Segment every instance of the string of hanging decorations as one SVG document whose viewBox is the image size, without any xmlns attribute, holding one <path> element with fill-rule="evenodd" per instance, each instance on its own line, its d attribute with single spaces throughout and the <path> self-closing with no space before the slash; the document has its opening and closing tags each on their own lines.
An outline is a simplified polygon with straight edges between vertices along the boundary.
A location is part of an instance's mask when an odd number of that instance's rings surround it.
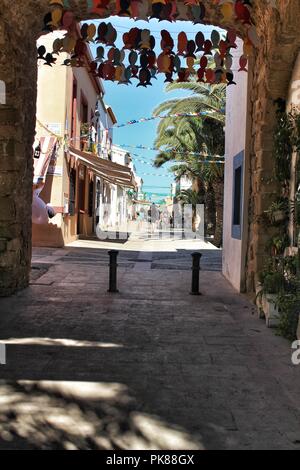
<svg viewBox="0 0 300 470">
<path fill-rule="evenodd" d="M 136 161 L 145 165 L 154 166 L 153 162 L 149 162 L 142 159 L 137 156 L 134 155 L 136 154 L 131 154 L 131 158 L 132 158 L 134 162 Z M 225 161 L 223 160 L 211 160 L 205 159 L 203 160 L 199 160 L 199 163 L 204 164 L 216 164 L 220 165 L 221 164 L 225 164 Z M 185 162 L 180 162 L 183 163 Z"/>
<path fill-rule="evenodd" d="M 173 180 L 174 176 L 175 175 L 169 174 L 165 174 L 149 173 L 145 172 L 143 173 L 139 173 L 139 176 L 150 176 L 157 177 L 155 176 L 159 177 L 172 178 Z"/>
<path fill-rule="evenodd" d="M 208 110 L 204 112 L 194 113 L 179 113 L 163 115 L 159 115 L 148 117 L 144 117 L 137 119 L 133 119 L 124 123 L 115 125 L 111 127 L 104 129 L 107 131 L 111 130 L 125 127 L 129 125 L 133 125 L 146 122 L 152 121 L 156 119 L 160 119 L 161 120 L 169 118 L 173 118 L 172 119 L 185 117 L 190 118 L 194 118 L 204 116 L 210 116 L 210 114 L 214 114 L 214 111 L 210 111 Z M 225 111 L 224 109 L 222 110 L 218 110 L 218 112 L 225 115 Z M 69 140 L 76 140 L 76 138 L 69 138 Z M 88 137 L 88 133 L 87 135 L 81 136 L 82 137 Z"/>
<path fill-rule="evenodd" d="M 201 31 L 196 34 L 194 40 L 189 40 L 185 32 L 179 32 L 176 44 L 167 30 L 161 30 L 161 53 L 157 55 L 154 50 L 156 46 L 156 40 L 149 29 L 132 28 L 122 36 L 123 47 L 119 49 L 115 46 L 117 31 L 111 23 L 101 22 L 97 28 L 95 24 L 83 24 L 79 33 L 77 20 L 70 8 L 69 1 L 50 0 L 51 10 L 45 17 L 43 29 L 45 33 L 61 29 L 66 31 L 64 37 L 55 39 L 52 51 L 47 53 L 45 46 L 39 46 L 37 58 L 43 60 L 45 64 L 51 66 L 56 63 L 58 55 L 63 51 L 71 56 L 64 61 L 64 65 L 74 67 L 86 67 L 87 48 L 89 43 L 99 44 L 95 60 L 88 64 L 89 72 L 96 77 L 127 85 L 137 80 L 137 86 L 148 87 L 159 72 L 165 75 L 165 82 L 188 82 L 195 74 L 198 81 L 211 84 L 224 83 L 228 85 L 234 84 L 234 74 L 232 70 L 232 50 L 237 48 L 237 31 L 243 31 L 244 49 L 240 61 L 239 71 L 247 71 L 248 58 L 259 42 L 254 24 L 251 18 L 251 2 L 247 0 L 210 0 L 209 9 L 217 9 L 220 16 L 220 22 L 238 24 L 238 28 L 231 27 L 223 39 L 217 30 L 213 30 L 210 39 L 206 39 Z M 190 19 L 194 24 L 205 23 L 207 10 L 203 2 L 196 0 L 187 0 L 183 2 L 171 0 L 119 0 L 111 2 L 110 0 L 87 0 L 87 11 L 92 17 L 103 18 L 114 15 L 146 20 L 150 18 L 172 21 L 184 17 Z M 185 13 L 181 13 L 184 7 Z"/>
<path fill-rule="evenodd" d="M 63 137 L 54 133 L 44 124 L 37 118 L 36 120 L 38 125 L 41 127 L 60 142 L 67 146 L 76 141 L 81 141 L 85 138 L 88 139 L 90 135 L 88 134 L 81 135 L 80 137 L 71 137 L 65 136 Z M 120 147 L 126 149 L 132 149 L 152 151 L 160 151 L 160 148 L 149 147 L 140 145 L 116 144 Z M 166 153 L 175 153 L 178 155 L 188 155 L 199 156 L 203 157 L 204 156 L 202 152 L 194 152 L 186 151 L 184 152 L 180 151 L 180 152 L 174 149 L 164 149 L 163 152 Z M 142 122 L 145 120 L 151 119 L 153 118 L 143 118 L 139 121 L 130 121 L 129 123 L 120 125 L 122 127 L 130 123 L 131 124 Z M 140 155 L 131 152 L 131 155 L 134 155 L 136 157 L 140 157 Z M 165 116 L 161 116 L 164 118 L 169 117 L 174 117 L 174 115 L 169 115 Z M 225 157 L 217 156 L 219 160 L 223 159 Z M 196 115 L 190 112 L 189 116 L 194 116 Z M 205 156 L 205 158 L 213 158 L 209 156 Z M 185 116 L 187 113 L 181 113 Z M 213 162 L 217 162 L 214 159 Z M 146 163 L 143 159 L 142 161 Z"/>
<path fill-rule="evenodd" d="M 220 159 L 221 157 L 216 158 L 208 156 L 203 156 L 205 155 L 201 154 L 202 158 L 204 157 L 205 158 L 198 161 L 202 163 L 203 164 L 225 164 L 225 161 Z M 136 161 L 145 165 L 148 165 L 152 167 L 154 166 L 154 162 L 152 162 L 145 160 L 140 157 L 140 155 L 134 153 L 130 153 L 130 156 L 133 161 L 136 162 Z M 177 162 L 179 163 L 183 163 L 184 165 L 184 162 Z M 182 156 L 182 153 L 178 153 L 181 154 Z"/>
<path fill-rule="evenodd" d="M 213 111 L 209 112 L 208 110 L 204 112 L 194 113 L 179 113 L 163 115 L 158 115 L 149 117 L 145 117 L 138 119 L 134 119 L 121 124 L 115 125 L 112 127 L 108 128 L 108 130 L 119 128 L 122 128 L 129 125 L 133 125 L 150 121 L 157 119 L 164 120 L 162 119 L 172 118 L 172 119 L 185 117 L 192 118 L 203 116 L 209 116 L 209 115 L 214 113 Z M 225 114 L 225 110 L 220 110 L 218 111 L 224 114 Z"/>
<path fill-rule="evenodd" d="M 126 149 L 135 149 L 140 150 L 154 151 L 156 152 L 161 150 L 158 148 L 153 147 L 149 147 L 142 145 L 137 145 L 121 144 L 117 144 L 119 148 L 120 147 Z M 175 153 L 179 155 L 186 155 L 203 156 L 203 152 L 178 151 L 175 149 L 164 149 L 163 152 L 166 153 Z M 218 156 L 219 160 L 220 159 L 225 157 Z"/>
<path fill-rule="evenodd" d="M 225 164 L 224 157 L 217 156 L 217 158 L 212 157 L 207 155 L 205 157 L 202 153 L 190 152 L 179 152 L 169 149 L 171 150 L 164 150 L 164 152 L 173 152 L 179 155 L 198 155 L 205 158 L 200 163 L 207 164 Z M 84 137 L 88 137 L 88 135 L 77 138 L 73 138 L 63 137 L 58 135 L 54 133 L 45 125 L 37 118 L 37 122 L 39 126 L 43 128 L 50 135 L 56 138 L 59 143 L 63 143 L 67 149 L 71 141 L 80 140 Z M 153 167 L 153 163 L 143 159 L 140 155 L 131 152 L 130 155 L 133 161 L 141 163 Z M 158 151 L 159 149 L 141 146 L 123 145 L 118 144 L 119 147 L 128 148 L 133 148 L 147 150 L 153 150 Z M 150 174 L 143 173 L 144 176 L 164 176 L 168 177 L 171 175 L 165 174 Z M 38 152 L 43 153 L 40 148 Z"/>
</svg>

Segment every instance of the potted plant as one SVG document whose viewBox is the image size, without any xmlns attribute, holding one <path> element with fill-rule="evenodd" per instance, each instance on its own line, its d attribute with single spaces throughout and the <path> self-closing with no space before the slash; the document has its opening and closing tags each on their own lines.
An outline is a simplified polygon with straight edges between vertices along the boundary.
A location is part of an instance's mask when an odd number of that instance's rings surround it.
<svg viewBox="0 0 300 470">
<path fill-rule="evenodd" d="M 285 280 L 284 275 L 278 272 L 265 272 L 261 281 L 261 285 L 262 287 L 258 294 L 260 314 L 262 311 L 266 320 L 266 324 L 268 328 L 275 327 L 279 325 L 280 318 L 280 314 L 279 309 L 276 303 L 278 295 L 282 292 L 284 288 Z"/>
<path fill-rule="evenodd" d="M 277 235 L 272 238 L 269 243 L 269 248 L 270 246 L 272 256 L 276 256 L 283 255 L 285 251 L 286 248 L 290 246 L 290 243 L 289 236 L 285 233 L 281 235 Z"/>
<path fill-rule="evenodd" d="M 80 135 L 81 149 L 82 151 L 86 151 L 88 150 L 88 146 L 89 138 L 90 127 L 89 123 L 81 123 L 80 130 Z"/>
<path fill-rule="evenodd" d="M 278 330 L 281 335 L 291 341 L 293 341 L 298 337 L 300 340 L 300 299 L 299 284 L 297 291 L 286 291 L 279 294 L 276 300 L 276 306 L 280 312 L 280 320 L 278 326 Z"/>
<path fill-rule="evenodd" d="M 269 219 L 272 224 L 276 224 L 281 223 L 288 220 L 289 214 L 289 202 L 287 198 L 279 198 L 278 200 L 273 202 L 267 212 L 268 216 Z"/>
<path fill-rule="evenodd" d="M 297 193 L 295 197 L 295 200 L 291 201 L 290 204 L 291 215 L 293 216 L 293 220 L 296 226 L 299 227 L 300 225 L 300 193 Z"/>
</svg>

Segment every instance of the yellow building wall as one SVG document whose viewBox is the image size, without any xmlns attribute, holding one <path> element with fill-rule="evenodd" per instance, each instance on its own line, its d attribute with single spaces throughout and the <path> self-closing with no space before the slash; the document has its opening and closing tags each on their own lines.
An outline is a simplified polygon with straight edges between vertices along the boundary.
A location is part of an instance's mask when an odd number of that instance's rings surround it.
<svg viewBox="0 0 300 470">
<path fill-rule="evenodd" d="M 69 198 L 69 165 L 65 153 L 65 142 L 80 149 L 81 99 L 83 95 L 88 107 L 88 121 L 94 111 L 98 94 L 89 74 L 85 68 L 72 69 L 61 65 L 68 56 L 67 54 L 60 54 L 55 65 L 50 67 L 40 63 L 38 70 L 37 124 L 35 147 L 41 137 L 51 136 L 49 130 L 55 133 L 60 141 L 57 153 L 56 168 L 60 174 L 59 176 L 47 175 L 45 186 L 40 196 L 46 203 L 57 209 L 57 215 L 45 225 L 39 225 L 33 224 L 33 246 L 46 246 L 61 247 L 75 240 L 78 236 L 77 230 L 78 224 L 78 180 L 76 185 L 77 191 L 76 204 L 74 216 L 62 213 L 65 201 Z M 93 234 L 94 218 L 88 217 L 88 179 L 86 185 L 85 209 L 82 218 L 83 235 L 87 236 Z M 76 139 L 70 142 L 72 118 L 73 82 L 74 77 L 77 83 Z M 41 43 L 45 45 L 47 51 L 52 50 L 53 41 L 58 37 L 62 36 L 62 32 L 56 32 L 42 37 Z"/>
<path fill-rule="evenodd" d="M 51 135 L 47 128 L 60 138 L 57 153 L 56 168 L 60 170 L 61 176 L 47 176 L 44 188 L 40 195 L 44 202 L 58 208 L 63 206 L 63 180 L 66 176 L 64 170 L 64 150 L 63 141 L 65 133 L 65 128 L 66 110 L 69 99 L 67 92 L 67 83 L 68 73 L 67 68 L 60 65 L 68 56 L 62 53 L 58 59 L 58 64 L 52 67 L 47 66 L 40 62 L 38 69 L 38 83 L 37 106 L 36 145 L 41 137 L 47 137 Z M 47 225 L 39 225 L 33 224 L 33 245 L 44 246 L 64 246 L 64 237 L 62 231 L 63 219 L 62 215 L 58 213 Z M 47 51 L 51 50 L 53 42 L 56 38 L 61 36 L 61 33 L 54 33 L 42 37 L 42 42 L 45 46 Z"/>
</svg>

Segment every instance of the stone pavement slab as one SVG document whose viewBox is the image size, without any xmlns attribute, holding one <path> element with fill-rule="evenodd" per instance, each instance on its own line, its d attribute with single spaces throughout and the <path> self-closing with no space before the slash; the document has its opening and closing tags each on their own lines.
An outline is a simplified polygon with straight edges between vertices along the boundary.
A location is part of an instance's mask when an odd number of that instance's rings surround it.
<svg viewBox="0 0 300 470">
<path fill-rule="evenodd" d="M 0 300 L 0 340 L 7 345 L 7 365 L 0 365 L 0 449 L 287 449 L 300 450 L 300 367 L 291 365 L 291 351 L 289 343 L 266 328 L 256 315 L 252 304 L 232 289 L 219 271 L 220 252 L 205 244 L 174 241 L 169 248 L 165 241 L 132 240 L 118 247 L 120 251 L 118 279 L 120 294 L 107 294 L 108 270 L 108 251 L 112 243 L 79 241 L 63 250 L 34 249 L 33 264 L 41 266 L 40 277 L 35 275 L 28 289 L 10 298 Z M 189 296 L 191 273 L 188 267 L 191 263 L 190 253 L 196 249 L 204 250 L 207 265 L 211 256 L 212 270 L 200 272 L 202 297 Z"/>
</svg>

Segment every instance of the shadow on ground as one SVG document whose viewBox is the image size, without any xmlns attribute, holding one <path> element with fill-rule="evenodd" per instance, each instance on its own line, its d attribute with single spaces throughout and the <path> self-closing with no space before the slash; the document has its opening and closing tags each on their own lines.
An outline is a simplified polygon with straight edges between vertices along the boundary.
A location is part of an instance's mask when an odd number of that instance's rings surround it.
<svg viewBox="0 0 300 470">
<path fill-rule="evenodd" d="M 10 298 L 0 300 L 0 328 L 2 342 L 7 346 L 7 364 L 0 367 L 0 449 L 161 449 L 165 450 L 196 449 L 283 449 L 296 448 L 300 428 L 299 377 L 290 362 L 290 352 L 286 342 L 274 336 L 252 314 L 253 306 L 230 288 L 219 272 L 221 251 L 215 250 L 204 251 L 203 261 L 212 271 L 204 270 L 201 275 L 201 297 L 189 296 L 191 276 L 191 250 L 178 249 L 171 252 L 127 250 L 120 251 L 119 281 L 120 293 L 115 296 L 107 294 L 107 250 L 71 248 L 67 250 L 35 250 L 34 263 L 50 267 L 41 277 L 33 280 L 30 288 Z"/>
<path fill-rule="evenodd" d="M 0 449 L 37 449 L 76 450 L 161 449 L 197 449 L 201 448 L 200 443 L 183 429 L 177 426 L 171 425 L 158 416 L 146 414 L 140 409 L 126 387 L 119 384 L 79 382 L 30 382 L 22 381 L 18 383 L 1 385 L 0 426 Z"/>
</svg>

